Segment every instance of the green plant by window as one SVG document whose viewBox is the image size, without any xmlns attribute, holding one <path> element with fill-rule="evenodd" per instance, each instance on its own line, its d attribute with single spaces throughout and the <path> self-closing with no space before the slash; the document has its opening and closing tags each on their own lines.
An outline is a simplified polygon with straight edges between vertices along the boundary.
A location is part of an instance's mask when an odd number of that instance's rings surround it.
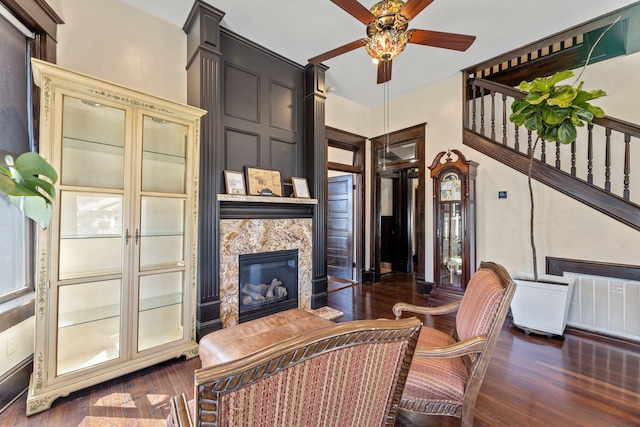
<svg viewBox="0 0 640 427">
<path fill-rule="evenodd" d="M 9 154 L 5 158 L 5 164 L 0 165 L 0 192 L 6 194 L 10 203 L 44 228 L 48 227 L 52 214 L 52 207 L 56 197 L 54 184 L 57 182 L 58 176 L 54 168 L 36 152 L 28 152 L 20 155 L 14 160 Z M 49 179 L 42 179 L 41 176 Z"/>
</svg>

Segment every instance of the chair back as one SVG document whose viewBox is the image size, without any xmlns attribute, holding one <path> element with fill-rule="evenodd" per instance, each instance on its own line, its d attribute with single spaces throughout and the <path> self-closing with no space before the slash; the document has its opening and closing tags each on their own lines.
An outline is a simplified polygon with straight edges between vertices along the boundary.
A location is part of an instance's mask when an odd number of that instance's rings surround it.
<svg viewBox="0 0 640 427">
<path fill-rule="evenodd" d="M 487 336 L 483 352 L 469 355 L 466 361 L 470 370 L 465 395 L 474 395 L 467 389 L 475 388 L 479 389 L 510 305 L 516 286 L 509 274 L 501 265 L 491 262 L 482 262 L 478 271 L 473 275 L 468 284 L 456 317 L 456 327 L 459 340 L 465 340 L 474 336 Z"/>
<path fill-rule="evenodd" d="M 193 424 L 199 426 L 307 426 L 393 426 L 421 325 L 416 318 L 397 321 L 381 319 L 339 323 L 286 340 L 243 359 L 197 370 L 194 374 L 195 390 L 195 407 Z"/>
</svg>

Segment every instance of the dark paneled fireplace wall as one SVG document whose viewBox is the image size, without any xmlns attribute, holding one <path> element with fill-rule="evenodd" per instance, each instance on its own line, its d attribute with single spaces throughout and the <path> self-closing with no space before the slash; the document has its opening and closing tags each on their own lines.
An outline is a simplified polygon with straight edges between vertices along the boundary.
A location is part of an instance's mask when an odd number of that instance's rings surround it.
<svg viewBox="0 0 640 427">
<path fill-rule="evenodd" d="M 197 338 L 221 327 L 220 302 L 218 231 L 221 210 L 216 196 L 225 192 L 223 170 L 243 171 L 248 166 L 280 171 L 285 194 L 291 193 L 288 185 L 292 176 L 307 178 L 312 197 L 320 200 L 313 213 L 313 276 L 311 309 L 326 305 L 326 278 L 324 206 L 325 170 L 324 105 L 325 99 L 324 66 L 302 66 L 219 26 L 225 13 L 202 1 L 196 0 L 183 29 L 187 35 L 187 65 L 188 103 L 208 111 L 201 121 L 200 204 L 199 256 L 198 265 Z"/>
</svg>

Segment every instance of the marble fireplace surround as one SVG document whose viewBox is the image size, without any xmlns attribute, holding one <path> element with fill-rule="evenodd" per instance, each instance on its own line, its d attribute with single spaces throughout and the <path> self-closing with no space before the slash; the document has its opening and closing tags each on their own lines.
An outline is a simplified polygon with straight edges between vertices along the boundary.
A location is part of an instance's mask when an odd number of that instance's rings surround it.
<svg viewBox="0 0 640 427">
<path fill-rule="evenodd" d="M 239 255 L 253 253 L 298 249 L 298 308 L 310 309 L 312 289 L 312 247 L 313 241 L 312 218 L 312 206 L 317 204 L 317 199 L 305 199 L 274 197 L 226 195 L 218 194 L 218 200 L 221 205 L 221 217 L 219 225 L 220 295 L 220 315 L 223 328 L 237 325 L 239 318 Z"/>
</svg>

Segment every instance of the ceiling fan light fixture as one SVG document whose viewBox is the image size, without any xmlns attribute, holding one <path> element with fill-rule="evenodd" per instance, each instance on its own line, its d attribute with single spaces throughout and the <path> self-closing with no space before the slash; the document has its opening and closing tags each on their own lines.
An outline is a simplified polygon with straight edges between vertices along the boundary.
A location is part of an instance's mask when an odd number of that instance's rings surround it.
<svg viewBox="0 0 640 427">
<path fill-rule="evenodd" d="M 392 29 L 386 29 L 373 35 L 368 39 L 366 40 L 365 47 L 368 53 L 371 57 L 380 61 L 386 61 L 391 60 L 403 51 L 410 38 L 409 32 L 397 32 Z"/>
</svg>

